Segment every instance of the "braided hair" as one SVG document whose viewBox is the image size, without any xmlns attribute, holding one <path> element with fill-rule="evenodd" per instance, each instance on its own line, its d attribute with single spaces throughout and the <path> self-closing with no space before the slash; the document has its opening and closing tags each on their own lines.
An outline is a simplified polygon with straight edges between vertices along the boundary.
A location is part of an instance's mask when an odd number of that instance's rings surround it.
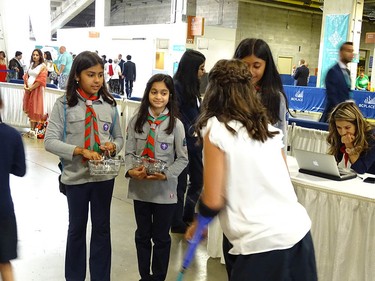
<svg viewBox="0 0 375 281">
<path fill-rule="evenodd" d="M 246 64 L 239 60 L 219 60 L 212 69 L 208 76 L 208 84 L 202 104 L 201 108 L 202 112 L 197 122 L 197 133 L 201 139 L 200 131 L 207 123 L 208 119 L 215 116 L 220 122 L 224 123 L 226 127 L 233 135 L 237 132 L 227 124 L 233 120 L 241 122 L 246 129 L 250 138 L 263 142 L 279 132 L 269 132 L 268 127 L 269 121 L 266 110 L 257 95 L 251 83 L 251 75 Z"/>
</svg>

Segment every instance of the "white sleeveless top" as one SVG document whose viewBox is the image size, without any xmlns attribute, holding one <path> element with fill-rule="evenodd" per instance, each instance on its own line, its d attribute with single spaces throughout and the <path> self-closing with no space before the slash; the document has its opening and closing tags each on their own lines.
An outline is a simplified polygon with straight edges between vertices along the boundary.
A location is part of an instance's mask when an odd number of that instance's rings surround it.
<svg viewBox="0 0 375 281">
<path fill-rule="evenodd" d="M 278 129 L 269 124 L 269 131 L 277 131 L 281 133 L 263 142 L 250 139 L 246 130 L 239 121 L 231 121 L 228 125 L 236 131 L 238 135 L 234 135 L 228 131 L 223 123 L 219 122 L 215 116 L 208 120 L 207 126 L 202 131 L 203 137 L 209 131 L 209 138 L 212 143 L 224 151 L 227 165 L 225 206 L 218 215 L 223 231 L 233 246 L 229 253 L 236 255 L 246 255 L 274 250 L 291 248 L 303 238 L 311 228 L 311 221 L 305 209 L 298 201 L 281 151 L 283 147 L 283 133 Z"/>
<path fill-rule="evenodd" d="M 32 68 L 32 64 L 28 70 L 28 76 L 29 74 L 28 83 L 28 87 L 31 87 L 35 81 L 37 76 L 38 76 L 43 66 L 44 68 L 45 66 L 45 64 L 44 63 L 40 64 L 34 68 Z"/>
</svg>

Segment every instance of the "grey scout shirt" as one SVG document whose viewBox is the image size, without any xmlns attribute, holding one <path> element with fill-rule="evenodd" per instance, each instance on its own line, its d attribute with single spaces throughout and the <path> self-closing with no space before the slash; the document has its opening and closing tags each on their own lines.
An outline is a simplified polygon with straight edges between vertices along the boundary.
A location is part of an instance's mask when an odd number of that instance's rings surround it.
<svg viewBox="0 0 375 281">
<path fill-rule="evenodd" d="M 155 128 L 155 158 L 167 162 L 167 169 L 165 173 L 167 180 L 139 180 L 130 178 L 129 183 L 128 198 L 141 201 L 162 204 L 172 204 L 177 202 L 177 183 L 179 175 L 188 164 L 188 159 L 184 128 L 182 123 L 178 118 L 173 132 L 169 135 L 164 131 L 167 127 L 169 123 L 169 117 Z M 141 155 L 144 149 L 150 126 L 147 121 L 143 127 L 143 133 L 135 133 L 135 124 L 137 117 L 136 115 L 131 118 L 128 126 L 125 150 L 126 171 L 132 168 L 132 157 L 127 153 L 132 153 L 137 155 Z"/>
<path fill-rule="evenodd" d="M 49 121 L 44 142 L 46 150 L 62 158 L 64 167 L 61 180 L 64 184 L 71 185 L 81 184 L 89 182 L 98 182 L 112 179 L 116 176 L 90 176 L 88 166 L 88 162 L 82 162 L 82 155 L 73 156 L 74 149 L 78 146 L 84 147 L 85 118 L 86 112 L 86 105 L 84 100 L 78 94 L 78 102 L 76 106 L 72 107 L 65 105 L 66 111 L 66 115 L 64 112 L 64 104 L 67 99 L 63 96 L 57 99 L 54 105 Z M 92 102 L 97 118 L 100 141 L 102 145 L 106 142 L 115 142 L 117 154 L 122 149 L 124 142 L 121 130 L 119 116 L 116 108 L 106 102 L 101 97 L 97 100 Z M 63 142 L 64 123 L 66 117 L 66 138 Z M 92 127 L 91 134 L 91 144 L 94 144 L 94 131 Z M 110 132 L 112 124 L 115 119 L 112 132 Z"/>
</svg>

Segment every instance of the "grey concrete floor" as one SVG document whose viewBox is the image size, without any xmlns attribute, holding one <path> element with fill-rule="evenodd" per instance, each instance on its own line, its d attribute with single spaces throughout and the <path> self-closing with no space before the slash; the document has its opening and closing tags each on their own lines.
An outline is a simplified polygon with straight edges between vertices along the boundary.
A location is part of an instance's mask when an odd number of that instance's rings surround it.
<svg viewBox="0 0 375 281">
<path fill-rule="evenodd" d="M 64 269 L 65 247 L 68 222 L 68 212 L 66 198 L 58 190 L 57 178 L 59 171 L 57 166 L 58 158 L 44 150 L 43 141 L 23 137 L 26 153 L 27 174 L 22 178 L 11 176 L 11 187 L 17 220 L 19 241 L 18 248 L 18 258 L 12 262 L 17 281 L 57 281 L 64 280 Z M 112 204 L 111 217 L 112 252 L 112 271 L 111 276 L 113 281 L 134 281 L 139 280 L 134 240 L 135 222 L 132 201 L 127 199 L 127 183 L 122 170 L 116 180 Z M 215 259 L 208 257 L 206 249 L 206 243 L 202 242 L 197 251 L 196 256 L 184 278 L 185 281 L 221 281 L 227 280 L 225 266 L 220 263 L 220 259 Z M 171 256 L 167 278 L 168 281 L 176 280 L 187 245 L 182 234 L 171 234 L 172 240 Z M 90 225 L 88 225 L 88 240 L 90 235 Z M 85 280 L 91 280 L 88 273 Z"/>
</svg>

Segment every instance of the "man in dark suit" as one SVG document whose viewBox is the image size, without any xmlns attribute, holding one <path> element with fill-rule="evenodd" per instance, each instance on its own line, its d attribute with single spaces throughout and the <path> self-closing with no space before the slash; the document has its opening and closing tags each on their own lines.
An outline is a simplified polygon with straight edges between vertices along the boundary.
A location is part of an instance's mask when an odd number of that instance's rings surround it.
<svg viewBox="0 0 375 281">
<path fill-rule="evenodd" d="M 133 87 L 133 83 L 136 79 L 136 65 L 131 60 L 131 56 L 129 55 L 127 55 L 126 59 L 128 60 L 127 61 L 124 65 L 122 74 L 123 74 L 125 81 L 125 89 L 127 96 L 128 100 L 131 96 Z"/>
<path fill-rule="evenodd" d="M 325 80 L 326 90 L 326 95 L 325 108 L 321 117 L 320 122 L 328 122 L 329 117 L 332 110 L 336 105 L 346 100 L 350 99 L 351 89 L 351 81 L 350 72 L 348 68 L 347 69 L 347 64 L 352 61 L 354 55 L 353 42 L 346 42 L 341 45 L 339 53 L 339 61 L 332 68 L 328 70 Z"/>
<path fill-rule="evenodd" d="M 304 58 L 300 60 L 300 65 L 296 70 L 293 77 L 296 81 L 296 86 L 307 86 L 308 82 L 309 73 L 309 69 L 306 67 Z"/>
<path fill-rule="evenodd" d="M 120 88 L 120 95 L 124 95 L 124 78 L 122 74 L 119 78 Z M 124 65 L 125 61 L 122 58 L 122 54 L 119 54 L 118 57 L 119 62 L 118 64 L 121 70 L 121 74 L 123 73 Z"/>
</svg>

